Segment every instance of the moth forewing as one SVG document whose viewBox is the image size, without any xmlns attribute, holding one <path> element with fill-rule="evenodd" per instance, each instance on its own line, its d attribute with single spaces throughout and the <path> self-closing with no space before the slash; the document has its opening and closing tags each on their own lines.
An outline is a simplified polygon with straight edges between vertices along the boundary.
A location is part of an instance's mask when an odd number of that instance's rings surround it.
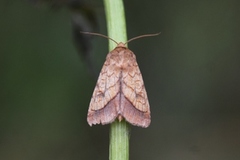
<svg viewBox="0 0 240 160">
<path fill-rule="evenodd" d="M 98 80 L 91 99 L 89 108 L 88 113 L 87 120 L 90 126 L 93 124 L 106 124 L 110 123 L 114 121 L 118 114 L 117 113 L 116 107 L 117 103 L 116 102 L 118 98 L 117 95 L 120 91 L 116 88 L 120 88 L 120 83 L 118 82 L 118 78 L 113 78 L 112 76 L 114 72 L 115 74 L 114 70 L 111 65 L 111 61 L 108 57 L 105 62 L 99 75 Z M 108 55 L 112 54 L 110 52 Z"/>
<path fill-rule="evenodd" d="M 124 118 L 130 123 L 144 128 L 149 126 L 151 121 L 150 118 L 150 109 L 147 94 L 144 85 L 143 79 L 139 68 L 136 61 L 135 55 L 132 53 L 134 55 L 134 59 L 131 59 L 131 61 L 129 61 L 128 69 L 126 69 L 122 72 L 126 72 L 126 73 L 122 75 L 126 75 L 123 78 L 122 88 L 122 92 L 125 98 L 124 100 L 129 102 L 125 102 L 125 105 L 122 113 Z"/>
</svg>

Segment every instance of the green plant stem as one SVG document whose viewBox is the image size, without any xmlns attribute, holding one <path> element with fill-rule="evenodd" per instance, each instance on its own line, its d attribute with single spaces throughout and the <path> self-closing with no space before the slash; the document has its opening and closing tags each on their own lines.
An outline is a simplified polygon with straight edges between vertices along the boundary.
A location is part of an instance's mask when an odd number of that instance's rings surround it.
<svg viewBox="0 0 240 160">
<path fill-rule="evenodd" d="M 126 121 L 122 121 L 120 122 L 116 121 L 112 123 L 110 127 L 110 142 L 109 155 L 109 159 L 112 160 L 129 160 L 129 126 Z"/>
<path fill-rule="evenodd" d="M 108 36 L 118 42 L 126 42 L 127 40 L 126 27 L 125 18 L 125 14 L 124 9 L 123 0 L 104 0 L 105 9 L 106 17 L 108 32 Z M 123 121 L 119 122 L 117 120 L 111 124 L 110 129 L 110 138 L 109 159 L 111 160 L 129 160 L 129 126 L 127 122 L 123 120 Z M 111 41 L 109 41 L 109 49 L 110 51 L 117 46 L 116 45 L 116 44 Z"/>
<path fill-rule="evenodd" d="M 118 42 L 126 42 L 127 40 L 126 26 L 125 17 L 124 7 L 123 0 L 104 0 L 105 10 L 108 33 L 108 36 Z M 114 47 L 115 49 L 116 44 L 111 41 L 109 41 L 109 50 L 112 50 Z"/>
</svg>

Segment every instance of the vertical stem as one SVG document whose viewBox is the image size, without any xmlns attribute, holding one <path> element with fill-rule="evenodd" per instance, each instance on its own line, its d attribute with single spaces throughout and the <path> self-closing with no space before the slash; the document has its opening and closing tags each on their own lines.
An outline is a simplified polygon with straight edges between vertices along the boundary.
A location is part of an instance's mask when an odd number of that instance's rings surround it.
<svg viewBox="0 0 240 160">
<path fill-rule="evenodd" d="M 108 36 L 114 39 L 115 41 L 120 42 L 126 42 L 127 40 L 126 26 L 125 17 L 124 7 L 123 0 L 104 0 L 105 10 L 108 33 Z M 115 49 L 116 44 L 111 41 L 109 41 L 109 50 L 112 50 L 114 47 Z"/>
<path fill-rule="evenodd" d="M 120 121 L 122 122 L 115 121 L 115 122 L 111 124 L 110 129 L 110 138 L 109 159 L 112 160 L 129 160 L 129 126 L 126 121 Z"/>
<path fill-rule="evenodd" d="M 112 38 L 118 42 L 126 42 L 127 40 L 126 27 L 125 18 L 125 14 L 124 9 L 123 0 L 104 0 L 105 9 L 106 17 L 108 32 L 108 36 Z M 111 160 L 129 160 L 129 126 L 126 121 L 125 122 L 124 120 L 120 122 L 116 121 L 111 124 L 110 129 L 110 139 L 109 158 Z M 116 44 L 110 41 L 109 42 L 109 50 L 111 51 L 116 45 Z"/>
</svg>

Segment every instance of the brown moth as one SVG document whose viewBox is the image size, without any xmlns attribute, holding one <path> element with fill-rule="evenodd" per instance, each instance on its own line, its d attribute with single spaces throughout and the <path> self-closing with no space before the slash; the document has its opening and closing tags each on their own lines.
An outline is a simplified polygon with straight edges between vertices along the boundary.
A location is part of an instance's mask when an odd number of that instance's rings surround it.
<svg viewBox="0 0 240 160">
<path fill-rule="evenodd" d="M 108 124 L 113 122 L 117 117 L 120 122 L 124 118 L 128 122 L 133 125 L 143 127 L 145 128 L 149 126 L 151 121 L 150 110 L 148 99 L 143 80 L 140 70 L 137 63 L 135 54 L 130 50 L 126 47 L 126 43 L 138 38 L 149 36 L 155 36 L 159 34 L 152 34 L 144 35 L 133 38 L 129 40 L 125 43 L 118 43 L 112 39 L 106 36 L 96 33 L 83 32 L 81 33 L 96 35 L 108 38 L 118 45 L 112 51 L 107 54 L 106 60 L 99 75 L 96 86 L 91 99 L 87 117 L 88 124 L 92 127 L 92 124 Z"/>
</svg>

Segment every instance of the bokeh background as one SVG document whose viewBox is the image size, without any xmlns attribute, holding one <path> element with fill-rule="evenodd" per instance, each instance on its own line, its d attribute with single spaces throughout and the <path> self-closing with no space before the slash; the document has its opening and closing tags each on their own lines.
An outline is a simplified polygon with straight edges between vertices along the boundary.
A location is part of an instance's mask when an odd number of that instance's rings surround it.
<svg viewBox="0 0 240 160">
<path fill-rule="evenodd" d="M 137 40 L 129 44 L 129 48 L 135 52 L 145 83 L 151 107 L 152 121 L 150 127 L 146 129 L 131 126 L 130 151 L 130 159 L 147 160 L 173 160 L 177 159 L 212 160 L 240 160 L 240 154 L 240 12 L 238 0 L 166 1 L 150 1 L 128 0 L 125 5 L 128 33 L 129 38 L 143 34 L 161 32 L 160 36 Z M 74 11 L 63 5 L 56 7 L 51 6 L 49 2 L 41 2 L 37 0 L 28 1 L 0 0 L 0 7 L 0 160 L 54 160 L 108 159 L 109 126 L 99 126 L 89 127 L 86 121 L 86 117 L 89 103 L 96 81 L 93 77 L 86 61 L 79 54 L 79 50 L 75 47 L 72 35 L 72 24 L 71 19 Z M 108 50 L 108 41 L 95 36 L 91 41 L 91 51 L 94 68 L 99 73 Z M 92 0 L 87 2 L 90 7 L 95 12 L 97 25 L 95 31 L 106 35 L 106 26 L 103 2 L 98 0 Z"/>
</svg>

